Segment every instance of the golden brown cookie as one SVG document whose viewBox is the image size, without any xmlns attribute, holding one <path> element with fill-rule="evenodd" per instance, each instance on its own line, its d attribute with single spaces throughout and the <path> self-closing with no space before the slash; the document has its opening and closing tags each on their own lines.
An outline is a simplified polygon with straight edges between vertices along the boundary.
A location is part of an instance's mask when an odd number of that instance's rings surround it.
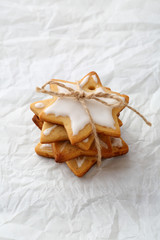
<svg viewBox="0 0 160 240">
<path fill-rule="evenodd" d="M 76 176 L 81 177 L 97 162 L 97 158 L 93 156 L 94 157 L 86 156 L 82 156 L 70 160 L 65 162 L 70 169 Z M 115 139 L 113 138 L 111 139 L 112 145 L 112 151 L 108 154 L 108 158 L 114 157 L 115 156 L 119 156 L 128 152 L 128 147 L 124 140 L 122 138 L 118 139 L 119 138 Z M 38 155 L 50 158 L 54 158 L 54 152 L 52 151 L 51 144 L 44 144 L 38 143 L 35 149 L 35 150 Z"/>
<path fill-rule="evenodd" d="M 79 177 L 83 176 L 91 167 L 91 166 L 95 164 L 97 160 L 97 158 L 93 157 L 80 157 L 71 160 L 65 163 L 67 164 L 67 165 L 74 174 Z M 50 144 L 44 144 L 38 143 L 36 147 L 35 148 L 36 153 L 40 156 L 46 157 L 49 158 L 54 158 L 54 154 L 52 150 L 51 152 Z"/>
<path fill-rule="evenodd" d="M 41 133 L 40 142 L 43 143 L 50 143 L 54 142 L 61 141 L 69 140 L 68 137 L 67 133 L 65 129 L 62 125 L 53 124 L 53 123 L 44 122 Z M 80 148 L 84 150 L 88 150 L 92 144 L 94 140 L 94 138 L 93 134 L 87 138 L 83 140 L 83 141 L 76 144 L 74 145 L 76 145 Z M 122 123 L 121 121 L 118 117 L 118 121 L 121 127 Z"/>
<path fill-rule="evenodd" d="M 64 125 L 65 128 L 70 141 L 73 144 L 80 142 L 87 138 L 92 132 L 92 130 L 88 116 L 80 102 L 74 99 L 63 98 L 59 98 L 55 97 L 52 103 L 44 109 L 40 114 L 40 118 L 41 120 L 58 124 Z M 101 103 L 94 100 L 85 100 L 87 106 L 91 114 L 96 127 L 97 132 L 102 133 L 102 132 L 107 135 L 115 137 L 120 137 L 120 130 L 117 116 L 124 106 L 114 107 L 107 107 Z M 98 76 L 95 72 L 91 72 L 79 81 L 79 83 L 82 89 L 89 94 L 90 93 L 99 93 L 97 92 L 109 93 L 116 96 L 121 98 L 125 103 L 128 103 L 129 97 L 112 91 L 102 86 L 102 85 Z M 77 83 L 68 82 L 61 80 L 54 80 L 62 83 L 67 86 L 77 91 Z M 50 89 L 63 93 L 68 93 L 68 90 L 53 84 Z M 108 103 L 117 103 L 117 101 L 113 99 L 108 98 L 104 99 L 104 97 L 102 100 Z"/>
<path fill-rule="evenodd" d="M 97 148 L 95 147 L 95 143 L 92 144 L 89 150 L 83 150 L 76 146 L 72 145 L 71 144 L 69 141 L 65 141 L 63 142 L 58 142 L 52 143 L 52 145 L 55 157 L 55 161 L 58 162 L 64 162 L 74 158 L 76 158 L 80 156 L 96 156 L 97 154 Z M 110 139 L 111 138 L 105 135 L 101 134 L 100 133 L 99 138 L 101 146 L 101 151 L 103 159 L 104 158 L 108 157 L 109 153 L 111 153 L 112 149 Z"/>
<path fill-rule="evenodd" d="M 66 163 L 67 165 L 70 169 L 76 176 L 81 177 L 87 172 L 88 172 L 91 167 L 97 162 L 97 158 L 95 157 L 81 156 L 83 157 L 81 157 L 67 161 Z M 121 137 L 119 141 L 119 139 L 116 139 L 118 140 L 112 139 L 112 153 L 111 151 L 109 156 L 108 154 L 108 158 L 110 158 L 115 156 L 119 156 L 127 153 L 128 151 L 128 147 L 124 140 Z"/>
<path fill-rule="evenodd" d="M 58 141 L 63 141 L 68 140 L 67 132 L 65 130 L 63 126 L 50 123 L 44 122 L 44 127 L 43 125 L 43 121 L 40 120 L 38 116 L 34 115 L 32 119 L 32 120 L 39 129 L 43 131 L 41 131 L 41 136 L 40 141 L 42 144 L 45 143 L 50 143 Z M 91 145 L 94 140 L 94 136 L 92 135 L 86 139 L 81 142 L 76 144 L 78 147 L 84 150 L 88 150 L 89 149 Z M 122 122 L 119 118 L 118 121 L 121 127 L 123 123 Z M 55 129 L 56 127 L 56 131 Z"/>
</svg>

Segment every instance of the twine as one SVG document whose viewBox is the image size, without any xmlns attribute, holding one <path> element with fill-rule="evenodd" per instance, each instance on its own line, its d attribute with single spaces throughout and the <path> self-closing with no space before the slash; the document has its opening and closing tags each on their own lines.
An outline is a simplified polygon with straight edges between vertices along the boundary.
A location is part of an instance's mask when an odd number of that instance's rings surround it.
<svg viewBox="0 0 160 240">
<path fill-rule="evenodd" d="M 96 128 L 93 120 L 88 108 L 87 108 L 84 98 L 79 98 L 80 103 L 81 103 L 89 117 L 93 133 L 95 141 L 95 143 L 97 150 L 97 165 L 100 166 L 101 162 L 101 148 L 100 141 L 98 135 L 96 131 Z M 79 92 L 82 94 L 84 93 L 81 87 L 80 86 L 79 82 L 77 82 L 78 88 L 79 88 Z"/>
<path fill-rule="evenodd" d="M 95 124 L 84 100 L 91 99 L 95 100 L 107 106 L 112 106 L 116 107 L 119 106 L 124 106 L 128 108 L 134 112 L 142 118 L 148 126 L 149 126 L 153 125 L 138 111 L 134 108 L 130 106 L 126 103 L 124 103 L 120 97 L 118 97 L 110 93 L 85 93 L 81 88 L 79 82 L 76 82 L 79 90 L 78 91 L 71 89 L 73 88 L 68 87 L 61 83 L 53 80 L 51 80 L 44 84 L 41 88 L 37 87 L 36 90 L 38 92 L 45 93 L 43 94 L 48 94 L 52 96 L 60 97 L 61 98 L 65 97 L 70 98 L 74 98 L 78 100 L 81 104 L 85 110 L 89 117 L 93 133 L 95 139 L 95 143 L 97 150 L 97 165 L 100 166 L 101 162 L 101 148 L 100 141 L 97 134 Z M 50 84 L 54 84 L 63 88 L 67 89 L 70 92 L 68 93 L 60 93 L 52 91 L 46 90 L 45 87 Z M 98 98 L 109 98 L 113 99 L 117 101 L 117 103 L 107 103 L 100 99 Z"/>
</svg>

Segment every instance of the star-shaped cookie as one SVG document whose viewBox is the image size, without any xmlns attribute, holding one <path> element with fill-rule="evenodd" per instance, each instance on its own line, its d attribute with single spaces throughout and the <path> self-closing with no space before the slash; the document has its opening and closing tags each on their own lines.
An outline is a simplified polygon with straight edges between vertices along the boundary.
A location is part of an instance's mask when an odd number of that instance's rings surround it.
<svg viewBox="0 0 160 240">
<path fill-rule="evenodd" d="M 76 176 L 81 177 L 87 172 L 88 172 L 91 167 L 97 162 L 97 158 L 93 156 L 92 157 L 88 156 L 82 156 L 70 160 L 65 162 L 70 169 Z M 108 155 L 108 159 L 109 158 L 122 155 L 127 153 L 128 151 L 128 146 L 122 138 L 111 138 L 112 150 Z M 51 146 L 51 144 L 44 144 L 38 143 L 36 147 L 35 146 L 35 150 L 38 155 L 50 158 L 54 158 L 55 156 L 54 152 Z"/>
<path fill-rule="evenodd" d="M 73 98 L 69 98 L 63 97 L 64 98 L 54 97 L 53 101 L 51 104 L 41 111 L 40 116 L 39 114 L 41 120 L 44 121 L 63 125 L 65 128 L 70 141 L 73 144 L 80 142 L 88 137 L 92 132 L 90 121 L 88 116 L 80 102 Z M 120 129 L 118 121 L 118 115 L 120 111 L 125 107 L 123 106 L 108 107 L 103 104 L 92 99 L 88 100 L 84 100 L 89 110 L 96 127 L 96 131 L 99 133 L 103 132 L 104 134 L 115 137 L 120 137 Z M 95 72 L 91 72 L 80 80 L 79 83 L 83 91 L 87 93 L 97 93 L 101 92 L 104 93 L 106 92 L 121 98 L 125 103 L 128 103 L 129 97 L 112 91 L 108 88 L 103 87 L 98 76 Z M 78 90 L 76 83 L 63 81 L 64 80 L 54 80 L 60 82 L 74 90 Z M 68 93 L 68 90 L 67 90 L 54 84 L 51 85 L 51 89 L 62 93 Z M 104 101 L 108 103 L 117 103 L 117 101 L 113 99 L 109 98 L 100 98 Z"/>
<path fill-rule="evenodd" d="M 81 177 L 86 173 L 87 173 L 92 166 L 97 162 L 97 158 L 93 157 L 86 156 L 82 156 L 68 161 L 66 163 L 70 169 L 76 176 Z M 111 139 L 112 145 L 112 152 L 108 155 L 108 159 L 109 158 L 116 156 L 119 156 L 127 153 L 128 151 L 128 146 L 122 138 L 113 138 Z"/>
<path fill-rule="evenodd" d="M 89 150 L 83 150 L 80 148 L 71 144 L 69 141 L 65 141 L 63 142 L 58 142 L 52 143 L 53 150 L 56 162 L 65 162 L 71 159 L 82 156 L 96 156 L 97 154 L 97 149 L 94 142 L 93 143 L 90 148 Z M 103 158 L 105 158 L 109 156 L 112 151 L 110 137 L 103 134 L 99 134 L 99 138 L 101 146 L 101 153 Z"/>
</svg>

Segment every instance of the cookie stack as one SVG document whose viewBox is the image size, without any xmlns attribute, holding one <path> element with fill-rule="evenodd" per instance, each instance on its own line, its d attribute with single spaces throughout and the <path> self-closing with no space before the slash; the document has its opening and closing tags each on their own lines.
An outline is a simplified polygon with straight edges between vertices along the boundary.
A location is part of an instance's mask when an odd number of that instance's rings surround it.
<svg viewBox="0 0 160 240">
<path fill-rule="evenodd" d="M 75 175 L 81 177 L 97 162 L 97 148 L 95 144 L 95 137 L 92 130 L 89 117 L 82 104 L 78 100 L 73 97 L 60 97 L 54 96 L 54 97 L 44 100 L 32 103 L 30 107 L 34 114 L 32 121 L 41 129 L 40 141 L 35 148 L 36 153 L 41 156 L 52 158 L 54 158 L 57 163 L 65 162 L 67 165 Z M 128 151 L 128 146 L 120 136 L 120 128 L 122 125 L 119 115 L 125 105 L 117 105 L 117 100 L 110 98 L 100 98 L 111 106 L 107 106 L 93 99 L 86 99 L 85 103 L 91 115 L 94 122 L 101 146 L 101 152 L 102 158 L 109 158 L 127 153 Z M 128 103 L 129 97 L 112 91 L 109 88 L 103 87 L 98 76 L 95 72 L 91 72 L 78 82 L 81 88 L 86 94 L 95 93 L 108 93 L 121 99 L 124 103 Z M 50 83 L 50 87 L 51 91 L 65 94 L 69 94 L 69 90 L 61 86 L 57 86 L 56 82 L 61 83 L 72 90 L 77 92 L 77 83 L 60 80 L 54 80 L 54 82 Z"/>
</svg>

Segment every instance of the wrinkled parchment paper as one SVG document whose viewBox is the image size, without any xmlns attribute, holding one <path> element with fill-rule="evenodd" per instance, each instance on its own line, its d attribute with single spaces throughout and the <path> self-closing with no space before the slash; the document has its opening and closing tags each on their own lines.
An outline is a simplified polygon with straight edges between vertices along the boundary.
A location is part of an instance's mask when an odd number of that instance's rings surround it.
<svg viewBox="0 0 160 240">
<path fill-rule="evenodd" d="M 96 239 L 123 240 L 129 239 L 144 240 L 160 239 L 160 114 L 160 2 L 140 0 L 130 1 L 83 1 L 21 0 L 0 0 L 0 119 L 0 240 L 51 240 L 56 239 L 79 240 L 92 240 Z M 122 128 L 122 136 L 129 146 L 130 150 L 127 155 L 102 161 L 102 165 L 99 169 L 95 166 L 81 179 L 77 178 L 64 164 L 57 164 L 51 159 L 41 158 L 35 154 L 34 147 L 39 142 L 40 132 L 31 121 L 32 113 L 29 108 L 30 103 L 47 97 L 34 91 L 36 86 L 40 86 L 52 78 L 56 78 L 74 81 L 80 79 L 91 70 L 97 71 L 104 85 L 130 96 L 130 104 L 135 107 L 146 116 L 153 126 L 149 127 L 137 116 L 126 108 L 120 116 L 124 124 Z"/>
</svg>

